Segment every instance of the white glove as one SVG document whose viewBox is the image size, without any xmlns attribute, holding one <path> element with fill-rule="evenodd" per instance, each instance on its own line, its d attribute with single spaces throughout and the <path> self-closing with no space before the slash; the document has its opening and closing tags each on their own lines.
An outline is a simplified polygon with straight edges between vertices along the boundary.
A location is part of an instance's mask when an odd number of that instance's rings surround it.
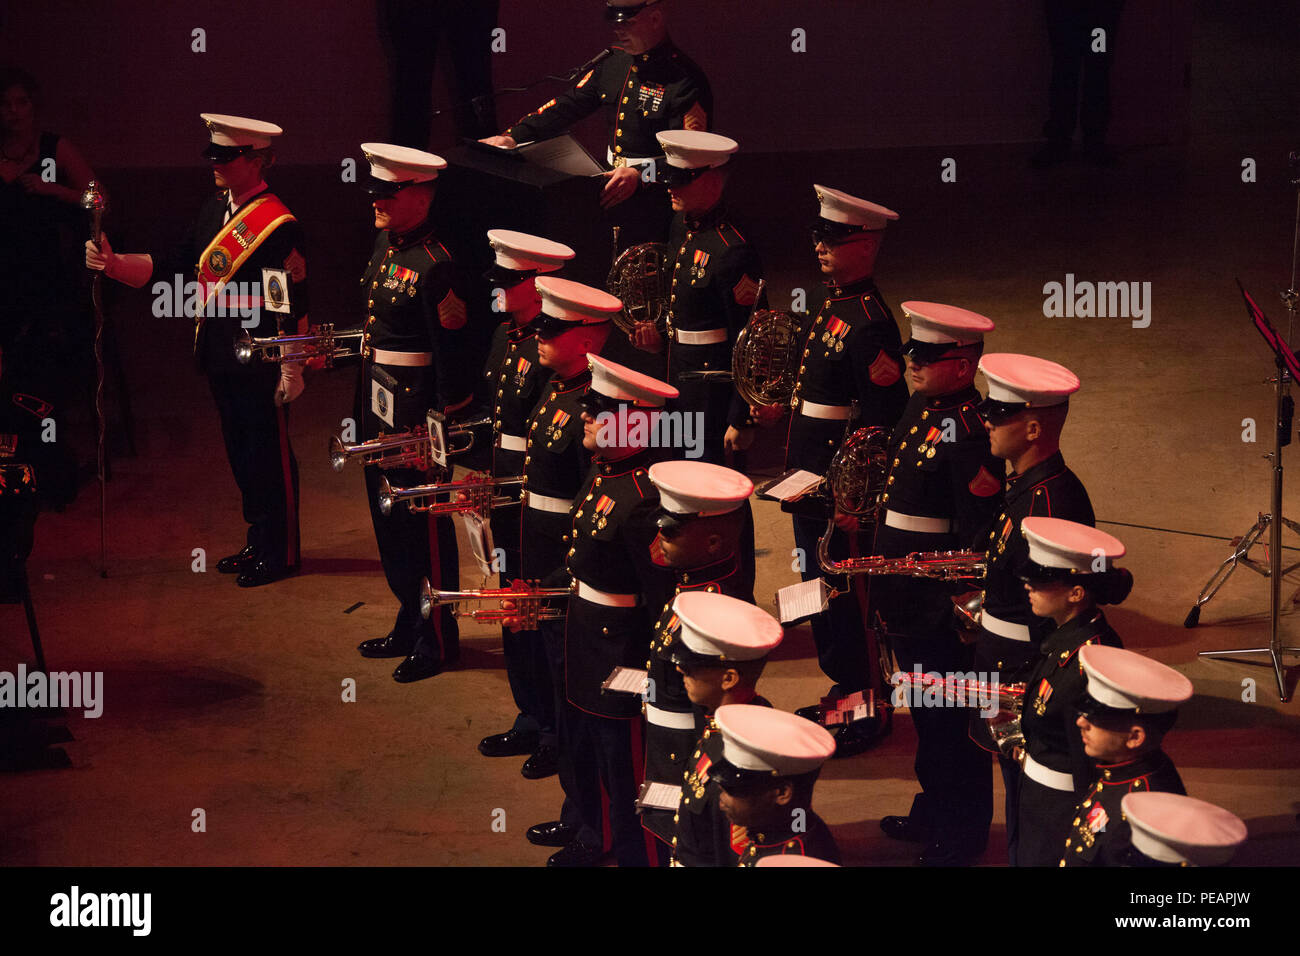
<svg viewBox="0 0 1300 956">
<path fill-rule="evenodd" d="M 293 401 L 301 395 L 305 389 L 305 382 L 302 363 L 282 363 L 280 382 L 276 391 L 274 400 L 277 407 Z"/>
<path fill-rule="evenodd" d="M 110 278 L 136 288 L 143 286 L 149 280 L 153 270 L 153 261 L 149 254 L 115 254 L 106 236 L 101 234 L 99 242 L 88 240 L 85 244 L 85 263 L 88 269 L 99 271 Z"/>
<path fill-rule="evenodd" d="M 106 235 L 101 234 L 98 244 L 93 240 L 87 240 L 85 244 L 85 263 L 87 268 L 96 271 L 103 271 L 107 276 L 115 256 Z"/>
</svg>

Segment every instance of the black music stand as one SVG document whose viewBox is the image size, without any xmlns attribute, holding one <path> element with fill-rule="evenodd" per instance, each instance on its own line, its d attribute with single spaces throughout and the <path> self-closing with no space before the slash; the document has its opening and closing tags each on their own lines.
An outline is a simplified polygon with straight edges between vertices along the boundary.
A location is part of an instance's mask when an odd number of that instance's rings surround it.
<svg viewBox="0 0 1300 956">
<path fill-rule="evenodd" d="M 1255 327 L 1275 355 L 1276 375 L 1274 381 L 1277 401 L 1275 443 L 1274 451 L 1266 456 L 1272 460 L 1273 478 L 1271 513 L 1259 513 L 1256 524 L 1237 541 L 1234 551 L 1213 574 L 1202 590 L 1184 622 L 1185 627 L 1195 627 L 1199 621 L 1200 610 L 1218 591 L 1238 565 L 1243 565 L 1270 580 L 1270 637 L 1267 647 L 1201 651 L 1198 656 L 1214 658 L 1235 658 L 1244 655 L 1267 654 L 1275 676 L 1281 701 L 1286 703 L 1290 696 L 1286 687 L 1283 660 L 1285 654 L 1300 654 L 1300 647 L 1282 646 L 1279 631 L 1281 582 L 1285 575 L 1300 566 L 1300 561 L 1282 568 L 1282 529 L 1284 525 L 1294 532 L 1300 533 L 1300 524 L 1284 517 L 1282 510 L 1283 469 L 1281 456 L 1282 448 L 1289 443 L 1294 401 L 1288 393 L 1291 380 L 1300 380 L 1300 359 L 1237 279 L 1238 286 Z M 1248 553 L 1266 531 L 1270 532 L 1267 564 L 1250 559 Z M 1294 317 L 1294 292 L 1283 295 Z M 1256 666 L 1265 666 L 1263 661 L 1243 661 Z"/>
</svg>

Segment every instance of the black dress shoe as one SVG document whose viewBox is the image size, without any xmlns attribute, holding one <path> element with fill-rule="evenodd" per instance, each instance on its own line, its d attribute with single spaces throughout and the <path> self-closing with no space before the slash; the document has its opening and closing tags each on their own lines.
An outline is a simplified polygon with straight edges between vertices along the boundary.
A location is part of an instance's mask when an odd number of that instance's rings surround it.
<svg viewBox="0 0 1300 956">
<path fill-rule="evenodd" d="M 835 758 L 845 758 L 855 756 L 864 752 L 877 744 L 889 734 L 892 728 L 892 710 L 884 709 L 874 718 L 865 718 L 846 725 L 839 725 L 832 732 L 836 742 Z"/>
<path fill-rule="evenodd" d="M 399 683 L 410 683 L 431 677 L 443 671 L 446 666 L 443 661 L 423 655 L 412 653 L 396 667 L 393 673 L 393 679 Z"/>
<path fill-rule="evenodd" d="M 929 830 L 908 816 L 890 815 L 881 819 L 880 826 L 883 832 L 892 839 L 920 843 L 929 843 Z"/>
<path fill-rule="evenodd" d="M 255 560 L 256 550 L 253 545 L 248 545 L 238 553 L 221 558 L 216 565 L 218 571 L 223 574 L 238 574 L 243 570 L 245 565 L 251 564 Z"/>
<path fill-rule="evenodd" d="M 364 641 L 357 646 L 361 656 L 368 658 L 406 658 L 412 651 L 416 640 L 410 636 L 402 637 L 394 631 L 382 638 L 375 638 Z"/>
<path fill-rule="evenodd" d="M 550 821 L 532 826 L 526 831 L 526 838 L 531 844 L 547 847 L 563 847 L 569 845 L 574 840 L 576 833 L 573 827 L 560 821 Z"/>
<path fill-rule="evenodd" d="M 558 750 L 554 746 L 542 745 L 525 761 L 521 769 L 522 776 L 527 779 L 542 779 L 558 773 Z"/>
<path fill-rule="evenodd" d="M 479 752 L 485 756 L 492 757 L 503 757 L 530 754 L 538 747 L 538 735 L 534 733 L 524 733 L 513 729 L 507 732 L 491 735 L 482 739 L 478 746 Z"/>
<path fill-rule="evenodd" d="M 297 567 L 274 567 L 259 558 L 250 563 L 246 563 L 242 568 L 236 580 L 238 586 L 244 588 L 257 587 L 272 583 L 293 575 L 297 573 Z"/>
<path fill-rule="evenodd" d="M 815 704 L 799 708 L 794 711 L 795 715 L 811 721 L 818 724 L 822 724 L 824 720 L 824 714 L 820 704 Z"/>
<path fill-rule="evenodd" d="M 590 847 L 578 842 L 572 842 L 551 856 L 547 861 L 547 867 L 593 867 L 602 859 L 603 851 L 598 847 Z"/>
</svg>

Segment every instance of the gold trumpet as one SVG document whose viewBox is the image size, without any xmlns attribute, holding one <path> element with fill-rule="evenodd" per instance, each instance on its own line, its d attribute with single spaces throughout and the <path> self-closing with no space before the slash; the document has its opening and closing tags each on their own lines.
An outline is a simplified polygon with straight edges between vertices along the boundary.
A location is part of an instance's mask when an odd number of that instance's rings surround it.
<svg viewBox="0 0 1300 956">
<path fill-rule="evenodd" d="M 385 469 L 409 467 L 427 470 L 436 465 L 444 465 L 435 453 L 435 443 L 430 441 L 430 434 L 445 436 L 446 440 L 437 442 L 438 448 L 446 447 L 445 456 L 464 454 L 474 447 L 474 429 L 492 426 L 490 416 L 446 425 L 443 414 L 430 411 L 425 425 L 351 445 L 344 443 L 340 436 L 332 436 L 329 445 L 329 456 L 334 471 L 341 471 L 350 459 L 359 458 L 363 465 L 375 465 Z M 451 444 L 450 439 L 468 436 L 468 441 L 460 445 Z"/>
<path fill-rule="evenodd" d="M 393 487 L 385 476 L 381 481 L 377 500 L 382 514 L 389 515 L 397 503 L 404 501 L 412 512 L 438 515 L 468 513 L 477 513 L 485 518 L 494 508 L 518 504 L 520 499 L 495 493 L 502 489 L 521 486 L 524 481 L 523 476 L 502 477 L 472 476 L 459 481 L 427 484 L 407 487 Z M 452 494 L 452 500 L 439 502 L 433 500 L 437 495 Z"/>
<path fill-rule="evenodd" d="M 818 545 L 818 559 L 820 567 L 828 573 L 843 575 L 895 575 L 945 581 L 977 580 L 983 577 L 987 569 L 987 555 L 983 552 L 953 550 L 952 551 L 914 552 L 903 557 L 891 558 L 873 556 L 835 560 L 828 554 L 830 533 L 821 538 Z"/>
<path fill-rule="evenodd" d="M 256 356 L 265 361 L 277 363 L 302 362 L 323 357 L 326 367 L 333 367 L 335 359 L 355 356 L 360 354 L 339 343 L 362 340 L 363 331 L 336 332 L 333 323 L 310 326 L 308 334 L 277 337 L 252 338 L 246 330 L 241 332 L 234 345 L 235 358 L 242 364 L 248 364 Z"/>
<path fill-rule="evenodd" d="M 545 588 L 519 580 L 514 580 L 509 588 L 454 591 L 434 590 L 426 577 L 421 582 L 421 614 L 426 620 L 430 617 L 434 608 L 446 605 L 456 606 L 453 614 L 457 617 L 468 617 L 476 622 L 512 622 L 512 627 L 522 630 L 533 630 L 539 620 L 563 620 L 567 614 L 563 608 L 544 605 L 545 601 L 567 599 L 573 588 Z M 498 608 L 483 608 L 462 612 L 458 606 L 463 603 L 474 603 L 493 600 L 500 602 Z"/>
</svg>

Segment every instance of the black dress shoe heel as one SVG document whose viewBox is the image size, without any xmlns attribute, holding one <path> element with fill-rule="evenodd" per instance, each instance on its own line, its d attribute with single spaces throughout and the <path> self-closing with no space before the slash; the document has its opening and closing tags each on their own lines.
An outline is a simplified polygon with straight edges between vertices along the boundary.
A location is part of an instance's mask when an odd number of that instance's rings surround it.
<svg viewBox="0 0 1300 956">
<path fill-rule="evenodd" d="M 393 679 L 399 683 L 409 683 L 425 679 L 434 676 L 444 670 L 444 663 L 437 659 L 418 654 L 412 653 L 396 667 L 393 673 Z"/>
<path fill-rule="evenodd" d="M 918 843 L 928 843 L 930 839 L 929 830 L 908 816 L 890 815 L 881 819 L 880 826 L 883 832 L 892 839 Z"/>
<path fill-rule="evenodd" d="M 602 850 L 598 847 L 592 847 L 576 842 L 572 842 L 552 855 L 547 862 L 547 867 L 595 867 L 604 855 Z"/>
<path fill-rule="evenodd" d="M 260 587 L 281 580 L 296 573 L 297 568 L 285 567 L 274 567 L 259 559 L 243 566 L 236 580 L 238 586 L 243 588 Z"/>
<path fill-rule="evenodd" d="M 363 657 L 370 658 L 405 658 L 413 651 L 415 641 L 411 637 L 401 637 L 395 632 L 391 632 L 383 638 L 376 638 L 367 640 L 358 645 L 358 650 Z"/>
</svg>

